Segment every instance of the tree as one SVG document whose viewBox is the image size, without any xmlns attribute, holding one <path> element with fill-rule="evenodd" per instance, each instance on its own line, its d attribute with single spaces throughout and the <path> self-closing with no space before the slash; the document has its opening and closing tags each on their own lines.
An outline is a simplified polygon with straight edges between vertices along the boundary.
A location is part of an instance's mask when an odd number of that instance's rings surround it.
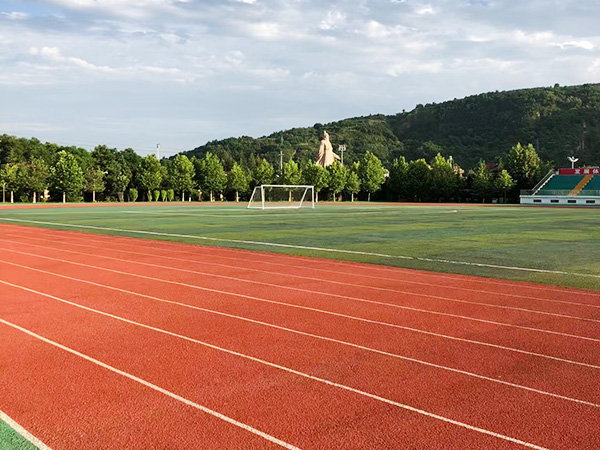
<svg viewBox="0 0 600 450">
<path fill-rule="evenodd" d="M 490 194 L 494 186 L 490 175 L 486 165 L 484 161 L 480 160 L 480 161 L 477 165 L 473 171 L 473 188 L 474 192 L 482 198 L 482 202 L 485 202 L 486 197 Z"/>
<path fill-rule="evenodd" d="M 209 192 L 210 196 L 210 201 L 214 202 L 214 192 L 221 192 L 226 187 L 227 181 L 227 176 L 219 157 L 208 151 L 202 160 L 195 159 L 196 174 L 196 178 L 199 188 L 204 191 Z"/>
<path fill-rule="evenodd" d="M 79 201 L 85 183 L 84 175 L 75 157 L 63 150 L 58 153 L 58 159 L 51 171 L 51 179 L 53 188 L 63 193 L 63 203 L 65 200 L 72 201 Z"/>
<path fill-rule="evenodd" d="M 326 168 L 329 173 L 328 187 L 331 189 L 333 196 L 334 203 L 336 200 L 337 193 L 342 192 L 345 188 L 348 175 L 348 171 L 345 166 L 342 165 L 340 161 L 336 161 L 332 164 Z"/>
<path fill-rule="evenodd" d="M 115 187 L 117 178 L 122 174 L 122 170 L 121 166 L 117 160 L 117 150 L 109 148 L 105 145 L 98 145 L 91 153 L 92 164 L 102 170 L 104 177 L 105 188 L 104 192 L 108 195 L 118 195 L 118 191 Z"/>
<path fill-rule="evenodd" d="M 501 192 L 503 196 L 504 202 L 506 202 L 507 192 L 509 190 L 514 186 L 514 182 L 511 177 L 507 170 L 503 169 L 498 174 L 494 182 L 495 188 Z"/>
<path fill-rule="evenodd" d="M 451 160 L 446 160 L 439 152 L 431 162 L 430 183 L 431 184 L 430 189 L 432 196 L 439 201 L 447 200 L 453 196 L 456 191 L 457 185 L 457 177 Z"/>
<path fill-rule="evenodd" d="M 322 166 L 315 163 L 311 161 L 302 169 L 302 174 L 305 184 L 314 186 L 315 192 L 315 201 L 319 202 L 318 201 L 318 194 L 323 188 L 327 186 L 329 175 L 326 169 Z"/>
<path fill-rule="evenodd" d="M 234 163 L 228 177 L 228 189 L 235 191 L 236 202 L 239 202 L 239 193 L 246 193 L 249 189 L 249 178 L 244 170 L 238 163 Z"/>
<path fill-rule="evenodd" d="M 291 160 L 286 163 L 283 166 L 282 180 L 282 184 L 291 185 L 296 185 L 300 183 L 301 179 L 301 172 L 297 163 Z"/>
<path fill-rule="evenodd" d="M 399 200 L 407 197 L 408 171 L 409 166 L 404 157 L 405 156 L 401 156 L 393 161 L 388 181 L 390 190 L 394 199 Z"/>
<path fill-rule="evenodd" d="M 416 160 L 410 161 L 407 174 L 407 190 L 410 197 L 412 199 L 420 202 L 424 200 L 428 197 L 428 191 L 430 184 L 430 174 L 431 170 L 425 159 L 420 159 Z"/>
<path fill-rule="evenodd" d="M 185 192 L 190 190 L 193 186 L 194 171 L 194 167 L 191 161 L 185 155 L 177 154 L 169 166 L 169 176 L 170 182 L 174 189 L 181 191 L 182 195 L 181 201 L 185 201 Z"/>
<path fill-rule="evenodd" d="M 251 182 L 252 186 L 255 186 L 272 184 L 275 176 L 275 172 L 273 167 L 266 159 L 262 159 L 252 172 L 252 180 Z"/>
<path fill-rule="evenodd" d="M 525 189 L 533 187 L 536 173 L 541 163 L 541 161 L 533 145 L 529 143 L 525 148 L 519 143 L 509 150 L 504 162 L 504 166 L 514 181 L 518 189 Z"/>
<path fill-rule="evenodd" d="M 152 191 L 160 187 L 163 177 L 162 167 L 159 160 L 152 153 L 141 159 L 138 175 L 140 185 L 146 190 L 148 201 L 152 201 Z"/>
<path fill-rule="evenodd" d="M 283 185 L 297 185 L 300 183 L 302 174 L 297 164 L 292 159 L 283 165 L 283 170 L 281 179 Z M 289 194 L 289 202 L 292 202 L 292 192 L 290 189 Z"/>
<path fill-rule="evenodd" d="M 113 188 L 113 192 L 117 195 L 120 202 L 124 202 L 124 192 L 131 180 L 131 172 L 125 167 L 115 161 L 109 168 L 107 178 L 110 177 L 112 184 Z"/>
<path fill-rule="evenodd" d="M 18 189 L 18 170 L 19 166 L 15 163 L 8 163 L 4 165 L 3 172 L 3 191 L 6 187 L 10 192 L 10 202 L 14 204 L 14 191 Z M 3 199 L 4 202 L 4 196 Z"/>
<path fill-rule="evenodd" d="M 84 188 L 86 192 L 92 192 L 92 201 L 95 202 L 96 200 L 96 192 L 103 192 L 105 188 L 104 181 L 104 173 L 99 167 L 89 166 L 85 173 L 85 183 Z"/>
<path fill-rule="evenodd" d="M 360 190 L 360 180 L 357 172 L 353 170 L 349 170 L 346 181 L 345 190 L 351 194 L 351 201 L 354 202 L 354 197 Z"/>
<path fill-rule="evenodd" d="M 33 202 L 35 203 L 37 199 L 37 193 L 45 191 L 48 186 L 48 179 L 50 172 L 50 170 L 43 159 L 35 157 L 31 162 L 21 162 L 17 164 L 16 183 L 23 196 L 31 196 Z"/>
<path fill-rule="evenodd" d="M 360 163 L 359 170 L 359 176 L 362 189 L 368 193 L 368 200 L 370 202 L 371 194 L 381 189 L 381 187 L 385 180 L 385 171 L 379 158 L 369 151 L 367 151 Z"/>
</svg>

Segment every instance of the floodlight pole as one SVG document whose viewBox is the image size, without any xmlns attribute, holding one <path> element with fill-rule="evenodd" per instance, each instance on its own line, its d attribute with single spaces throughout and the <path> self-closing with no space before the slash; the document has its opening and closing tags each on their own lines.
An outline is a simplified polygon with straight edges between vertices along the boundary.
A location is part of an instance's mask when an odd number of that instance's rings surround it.
<svg viewBox="0 0 600 450">
<path fill-rule="evenodd" d="M 341 155 L 341 164 L 344 165 L 344 153 L 346 150 L 346 146 L 345 144 L 343 145 L 339 145 L 338 147 L 338 151 L 340 151 Z"/>
<path fill-rule="evenodd" d="M 283 150 L 280 150 L 280 168 L 282 175 L 283 173 Z"/>
<path fill-rule="evenodd" d="M 160 159 L 160 143 L 158 143 L 156 149 L 156 158 L 159 159 Z"/>
<path fill-rule="evenodd" d="M 566 158 L 571 162 L 572 166 L 572 170 L 574 167 L 575 161 L 576 163 L 579 159 L 573 156 Z"/>
</svg>

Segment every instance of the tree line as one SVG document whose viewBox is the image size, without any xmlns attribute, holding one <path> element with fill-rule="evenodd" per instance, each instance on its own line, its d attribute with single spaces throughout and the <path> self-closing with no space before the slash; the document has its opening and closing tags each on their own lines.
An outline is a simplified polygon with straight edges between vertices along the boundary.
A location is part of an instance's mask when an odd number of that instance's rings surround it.
<svg viewBox="0 0 600 450">
<path fill-rule="evenodd" d="M 400 201 L 488 201 L 494 198 L 516 201 L 520 189 L 530 188 L 552 168 L 551 163 L 542 162 L 533 146 L 517 144 L 511 148 L 503 158 L 492 164 L 481 161 L 472 169 L 466 172 L 451 158 L 438 153 L 428 162 L 423 158 L 408 161 L 401 154 L 386 167 L 374 153 L 368 150 L 357 160 L 345 166 L 338 162 L 326 168 L 316 165 L 312 159 L 304 158 L 299 161 L 290 158 L 281 166 L 275 165 L 265 158 L 256 161 L 251 167 L 243 161 L 232 161 L 228 164 L 211 152 L 206 152 L 201 158 L 179 154 L 172 158 L 159 160 L 153 155 L 142 157 L 132 149 L 119 150 L 100 145 L 90 152 L 79 147 L 68 147 L 3 134 L 0 138 L 0 180 L 3 192 L 3 201 L 33 202 L 38 201 L 128 201 L 245 200 L 255 186 L 263 184 L 306 184 L 314 186 L 318 198 L 336 201 L 345 199 L 353 202 L 355 198 Z"/>
</svg>

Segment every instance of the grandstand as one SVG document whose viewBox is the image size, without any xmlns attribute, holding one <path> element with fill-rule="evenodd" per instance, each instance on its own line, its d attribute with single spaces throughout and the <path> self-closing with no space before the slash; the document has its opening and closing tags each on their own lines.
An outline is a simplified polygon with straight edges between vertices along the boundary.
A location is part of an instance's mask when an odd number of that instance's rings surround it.
<svg viewBox="0 0 600 450">
<path fill-rule="evenodd" d="M 520 204 L 558 205 L 600 206 L 600 168 L 596 167 L 590 168 L 582 168 L 560 169 L 554 172 L 548 173 L 533 190 L 527 191 L 521 191 Z"/>
</svg>

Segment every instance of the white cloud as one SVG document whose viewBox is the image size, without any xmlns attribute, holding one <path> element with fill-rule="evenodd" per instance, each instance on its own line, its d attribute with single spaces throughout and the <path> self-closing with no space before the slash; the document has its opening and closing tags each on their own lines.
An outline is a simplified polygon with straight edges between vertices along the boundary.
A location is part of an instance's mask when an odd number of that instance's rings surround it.
<svg viewBox="0 0 600 450">
<path fill-rule="evenodd" d="M 420 5 L 415 8 L 415 13 L 419 15 L 432 15 L 436 14 L 436 10 L 430 5 Z"/>
<path fill-rule="evenodd" d="M 558 43 L 554 44 L 562 49 L 564 49 L 577 48 L 587 50 L 593 50 L 597 47 L 594 44 L 589 41 L 585 40 L 581 40 L 583 41 L 571 41 L 560 43 Z"/>
<path fill-rule="evenodd" d="M 95 71 L 107 73 L 112 73 L 117 72 L 117 69 L 105 66 L 99 66 L 91 63 L 81 58 L 75 57 L 66 57 L 62 55 L 60 49 L 55 47 L 41 47 L 43 48 L 32 47 L 29 52 L 32 55 L 36 56 L 38 55 L 44 59 L 54 62 L 65 63 L 69 65 L 92 71 Z"/>
<path fill-rule="evenodd" d="M 246 24 L 246 29 L 250 35 L 258 39 L 271 40 L 277 39 L 280 35 L 280 26 L 278 23 L 270 22 L 262 22 L 258 23 L 252 23 Z"/>
<path fill-rule="evenodd" d="M 112 131 L 123 147 L 136 145 L 126 140 L 161 133 L 177 141 L 177 147 L 192 148 L 207 140 L 241 134 L 260 135 L 284 128 L 372 113 L 395 113 L 414 105 L 492 90 L 597 81 L 600 76 L 600 35 L 594 21 L 600 14 L 600 3 L 591 0 L 461 1 L 437 0 L 71 0 L 3 0 L 4 12 L 0 16 L 0 95 L 22 119 L 3 120 L 7 123 L 44 123 L 44 117 L 54 117 L 79 133 L 101 137 L 85 117 L 112 117 L 124 126 Z M 47 103 L 62 106 L 50 109 L 18 100 L 40 96 L 35 86 L 51 86 L 43 92 Z M 74 114 L 69 102 L 86 98 L 85 113 Z M 200 131 L 183 128 L 203 121 L 212 125 Z M 63 143 L 72 135 L 57 135 Z M 74 142 L 91 140 L 73 137 Z M 162 126 L 148 128 L 148 122 Z M 151 107 L 158 102 L 165 108 Z"/>
<path fill-rule="evenodd" d="M 343 24 L 346 18 L 346 15 L 337 9 L 332 9 L 327 12 L 326 20 L 321 21 L 319 28 L 322 30 L 332 30 L 336 29 L 339 25 Z"/>
<path fill-rule="evenodd" d="M 600 77 L 600 59 L 597 59 L 589 66 L 588 71 L 593 76 L 597 78 L 598 77 Z"/>
<path fill-rule="evenodd" d="M 27 18 L 28 14 L 21 12 L 14 11 L 9 13 L 5 12 L 0 12 L 0 15 L 4 16 L 11 20 L 23 20 Z"/>
</svg>

